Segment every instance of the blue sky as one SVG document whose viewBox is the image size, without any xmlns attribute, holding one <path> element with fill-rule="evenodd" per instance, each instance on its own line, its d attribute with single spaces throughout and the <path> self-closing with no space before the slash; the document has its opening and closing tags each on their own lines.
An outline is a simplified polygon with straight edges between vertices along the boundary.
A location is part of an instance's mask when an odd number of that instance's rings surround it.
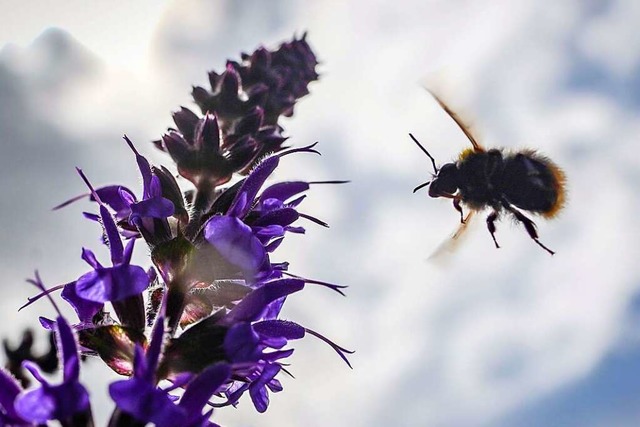
<svg viewBox="0 0 640 427">
<path fill-rule="evenodd" d="M 170 161 L 145 142 L 157 138 L 171 122 L 169 112 L 190 104 L 190 86 L 206 82 L 206 71 L 221 68 L 225 60 L 263 44 L 273 46 L 305 30 L 321 61 L 321 78 L 284 124 L 294 146 L 320 141 L 321 158 L 302 157 L 284 160 L 277 179 L 350 179 L 350 185 L 313 189 L 305 209 L 332 224 L 329 230 L 311 228 L 306 236 L 286 242 L 278 251 L 300 274 L 350 286 L 346 300 L 319 291 L 290 301 L 286 314 L 356 350 L 352 372 L 316 341 L 300 344 L 292 360 L 296 380 L 285 380 L 285 392 L 273 397 L 268 414 L 258 416 L 245 401 L 238 410 L 219 411 L 219 421 L 228 426 L 278 425 L 421 426 L 636 426 L 640 399 L 640 372 L 638 222 L 640 179 L 637 155 L 640 40 L 636 37 L 640 6 L 631 0 L 542 3 L 532 0 L 482 2 L 472 0 L 312 2 L 285 0 L 270 2 L 143 1 L 117 8 L 104 1 L 70 1 L 53 9 L 47 1 L 0 2 L 0 144 L 4 150 L 0 160 L 0 266 L 4 272 L 1 335 L 16 337 L 15 325 L 30 324 L 41 306 L 17 314 L 15 310 L 31 292 L 22 282 L 37 267 L 50 285 L 71 280 L 85 271 L 79 253 L 81 246 L 98 247 L 93 227 L 80 218 L 80 207 L 52 213 L 49 208 L 84 190 L 73 168 L 80 165 L 96 185 L 118 182 L 137 188 L 136 166 L 120 137 L 126 132 L 156 164 Z M 496 251 L 480 217 L 457 252 L 436 265 L 426 258 L 456 228 L 457 214 L 448 202 L 411 194 L 411 188 L 429 178 L 430 165 L 406 135 L 412 131 L 441 163 L 450 161 L 469 143 L 423 89 L 424 84 L 436 88 L 467 117 L 486 146 L 539 148 L 564 168 L 569 180 L 569 204 L 557 221 L 538 221 L 541 240 L 558 253 L 551 258 L 531 242 L 522 228 L 505 219 L 497 224 L 501 249 Z M 110 374 L 94 366 L 90 372 L 107 380 Z"/>
</svg>

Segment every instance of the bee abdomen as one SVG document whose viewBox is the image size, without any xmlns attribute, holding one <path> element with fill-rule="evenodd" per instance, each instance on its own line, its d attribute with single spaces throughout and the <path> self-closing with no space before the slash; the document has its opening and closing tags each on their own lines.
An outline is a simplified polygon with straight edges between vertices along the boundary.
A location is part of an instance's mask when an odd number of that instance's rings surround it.
<svg viewBox="0 0 640 427">
<path fill-rule="evenodd" d="M 554 216 L 560 209 L 564 201 L 564 175 L 560 169 L 548 159 L 531 152 L 523 152 L 505 159 L 503 177 L 503 193 L 508 202 L 521 209 L 541 214 L 548 217 Z"/>
</svg>

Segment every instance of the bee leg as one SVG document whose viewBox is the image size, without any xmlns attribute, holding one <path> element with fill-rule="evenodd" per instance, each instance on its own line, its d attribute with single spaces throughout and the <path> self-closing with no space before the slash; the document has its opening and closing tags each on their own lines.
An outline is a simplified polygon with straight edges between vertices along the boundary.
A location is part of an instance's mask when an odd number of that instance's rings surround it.
<svg viewBox="0 0 640 427">
<path fill-rule="evenodd" d="M 495 222 L 498 216 L 498 212 L 497 211 L 493 211 L 486 219 L 487 227 L 490 233 L 496 247 L 496 248 L 500 248 L 495 236 L 496 229 Z"/>
<path fill-rule="evenodd" d="M 457 196 L 453 198 L 453 205 L 456 210 L 460 213 L 460 221 L 463 225 L 465 223 L 463 210 L 462 209 L 460 202 L 461 201 L 459 197 Z"/>
<path fill-rule="evenodd" d="M 539 241 L 538 233 L 537 232 L 535 223 L 530 219 L 520 212 L 510 206 L 505 207 L 515 216 L 517 220 L 523 223 L 527 232 L 532 239 L 542 248 L 550 254 L 554 256 L 555 252 L 551 250 Z"/>
</svg>

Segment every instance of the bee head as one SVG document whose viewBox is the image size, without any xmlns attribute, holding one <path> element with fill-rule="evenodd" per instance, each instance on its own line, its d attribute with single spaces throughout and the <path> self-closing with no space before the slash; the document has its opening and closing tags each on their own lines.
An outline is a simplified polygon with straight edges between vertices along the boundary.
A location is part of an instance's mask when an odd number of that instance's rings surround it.
<svg viewBox="0 0 640 427">
<path fill-rule="evenodd" d="M 420 189 L 429 186 L 429 195 L 434 198 L 454 194 L 458 188 L 458 166 L 454 163 L 449 163 L 445 164 L 439 169 L 437 168 L 435 160 L 431 155 L 411 133 L 409 135 L 417 145 L 431 161 L 434 172 L 432 180 L 421 184 L 414 188 L 414 193 Z"/>
<path fill-rule="evenodd" d="M 442 166 L 435 177 L 431 182 L 429 188 L 429 196 L 434 198 L 453 194 L 458 190 L 458 169 L 456 163 L 447 163 Z"/>
</svg>

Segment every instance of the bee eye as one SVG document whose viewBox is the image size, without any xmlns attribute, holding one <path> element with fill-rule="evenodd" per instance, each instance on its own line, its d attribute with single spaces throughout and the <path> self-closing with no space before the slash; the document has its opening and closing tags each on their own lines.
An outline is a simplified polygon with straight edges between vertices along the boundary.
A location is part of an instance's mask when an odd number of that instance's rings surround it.
<svg viewBox="0 0 640 427">
<path fill-rule="evenodd" d="M 457 166 L 453 163 L 448 163 L 444 165 L 443 165 L 440 170 L 438 175 L 441 176 L 452 176 L 457 170 Z"/>
</svg>

